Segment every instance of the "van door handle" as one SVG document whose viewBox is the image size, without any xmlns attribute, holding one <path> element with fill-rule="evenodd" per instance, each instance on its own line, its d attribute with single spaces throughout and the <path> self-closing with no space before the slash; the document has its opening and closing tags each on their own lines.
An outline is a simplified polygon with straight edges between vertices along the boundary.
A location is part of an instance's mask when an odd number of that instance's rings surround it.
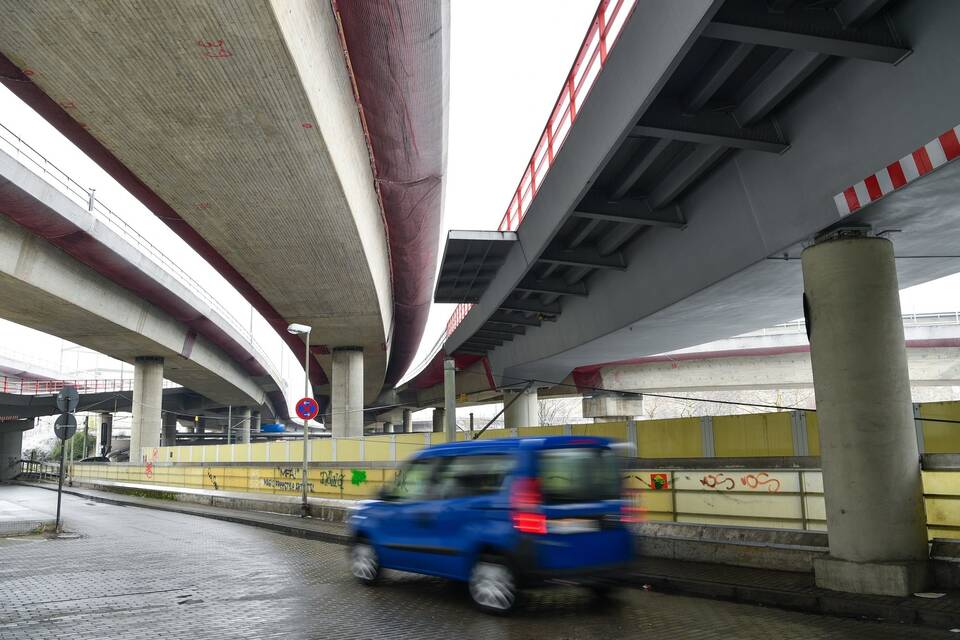
<svg viewBox="0 0 960 640">
<path fill-rule="evenodd" d="M 435 519 L 434 515 L 430 512 L 425 510 L 415 512 L 414 517 L 414 521 L 417 526 L 424 527 L 430 526 L 434 523 Z"/>
</svg>

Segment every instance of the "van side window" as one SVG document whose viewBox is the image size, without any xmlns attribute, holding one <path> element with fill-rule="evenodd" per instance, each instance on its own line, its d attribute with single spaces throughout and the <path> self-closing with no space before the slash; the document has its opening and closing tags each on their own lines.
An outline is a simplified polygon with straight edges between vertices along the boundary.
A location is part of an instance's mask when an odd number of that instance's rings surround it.
<svg viewBox="0 0 960 640">
<path fill-rule="evenodd" d="M 513 468 L 515 461 L 511 454 L 477 454 L 447 457 L 443 459 L 437 472 L 435 497 L 443 499 L 487 495 L 497 493 L 501 488 L 507 475 Z"/>
<path fill-rule="evenodd" d="M 391 500 L 406 501 L 424 500 L 430 497 L 432 486 L 432 478 L 435 468 L 436 458 L 414 460 L 398 469 L 392 485 L 385 491 L 384 498 Z"/>
</svg>

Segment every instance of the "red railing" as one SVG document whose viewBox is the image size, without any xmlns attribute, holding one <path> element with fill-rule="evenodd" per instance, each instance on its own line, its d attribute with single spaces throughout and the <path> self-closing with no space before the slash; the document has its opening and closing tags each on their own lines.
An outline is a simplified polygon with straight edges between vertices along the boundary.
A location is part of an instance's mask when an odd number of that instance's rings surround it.
<svg viewBox="0 0 960 640">
<path fill-rule="evenodd" d="M 128 391 L 133 389 L 133 379 L 97 379 L 75 380 L 34 380 L 0 376 L 0 392 L 24 395 L 52 395 L 57 393 L 66 386 L 74 386 L 80 394 Z M 163 388 L 172 388 L 181 386 L 167 380 L 163 380 Z"/>
<path fill-rule="evenodd" d="M 550 116 L 498 228 L 501 231 L 513 231 L 517 229 L 533 201 L 559 150 L 562 146 L 582 105 L 606 61 L 606 57 L 619 35 L 637 0 L 601 0 L 572 67 L 566 78 Z M 447 336 L 451 335 L 471 308 L 471 304 L 459 304 L 447 324 Z"/>
</svg>

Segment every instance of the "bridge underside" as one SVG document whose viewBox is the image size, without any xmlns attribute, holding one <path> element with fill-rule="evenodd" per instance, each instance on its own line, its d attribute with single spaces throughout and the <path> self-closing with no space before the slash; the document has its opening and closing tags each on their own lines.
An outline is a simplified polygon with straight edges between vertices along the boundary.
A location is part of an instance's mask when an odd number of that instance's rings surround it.
<svg viewBox="0 0 960 640">
<path fill-rule="evenodd" d="M 960 89 L 942 84 L 956 55 L 954 30 L 960 8 L 954 2 L 892 3 L 875 2 L 777 3 L 749 0 L 661 4 L 639 0 L 517 232 L 519 240 L 486 292 L 447 342 L 447 351 L 487 355 L 498 384 L 562 381 L 577 366 L 667 352 L 798 318 L 802 315 L 799 251 L 818 233 L 838 223 L 872 225 L 875 232 L 893 228 L 900 285 L 905 287 L 956 272 L 955 247 L 960 240 L 960 208 L 956 204 L 958 167 L 950 163 L 920 178 L 853 213 L 838 207 L 836 195 L 957 126 Z M 510 318 L 515 335 L 489 333 Z M 786 7 L 786 13 L 771 12 L 772 3 Z M 865 11 L 856 15 L 844 13 L 856 5 Z"/>
</svg>

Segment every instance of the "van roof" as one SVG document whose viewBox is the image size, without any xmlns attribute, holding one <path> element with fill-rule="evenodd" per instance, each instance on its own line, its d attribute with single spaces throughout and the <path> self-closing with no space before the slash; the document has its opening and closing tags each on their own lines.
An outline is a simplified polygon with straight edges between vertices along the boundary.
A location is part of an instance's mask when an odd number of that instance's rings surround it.
<svg viewBox="0 0 960 640">
<path fill-rule="evenodd" d="M 605 447 L 610 445 L 611 441 L 606 438 L 591 436 L 553 436 L 480 440 L 471 440 L 440 444 L 420 450 L 414 457 L 420 458 L 432 456 L 502 451 L 506 452 L 515 450 L 521 447 L 528 448 L 547 448 L 576 446 Z"/>
</svg>

